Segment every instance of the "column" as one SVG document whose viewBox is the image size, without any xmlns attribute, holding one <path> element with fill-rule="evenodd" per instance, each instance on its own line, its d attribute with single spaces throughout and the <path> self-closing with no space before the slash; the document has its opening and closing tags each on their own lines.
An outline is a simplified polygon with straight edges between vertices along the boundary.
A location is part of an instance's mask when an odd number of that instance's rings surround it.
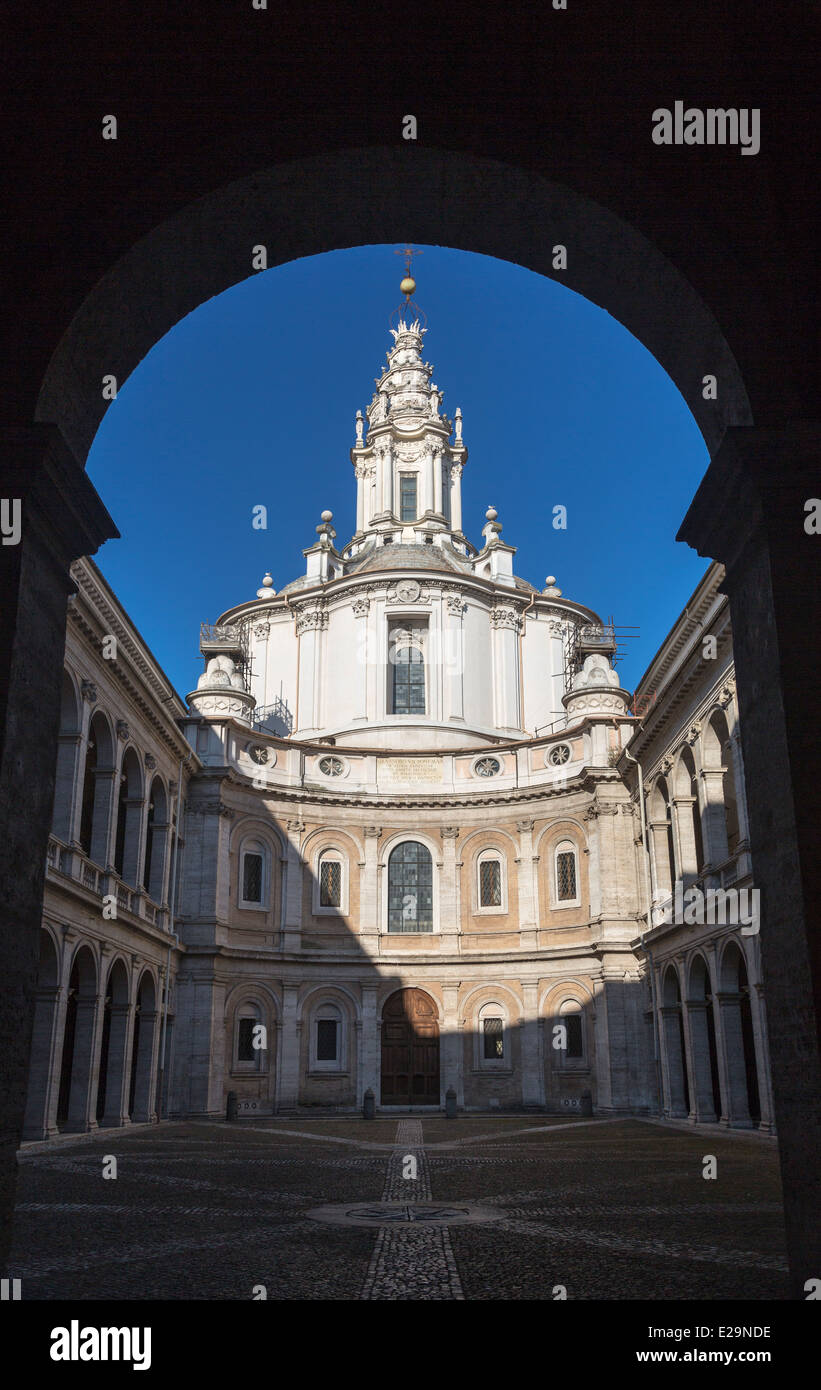
<svg viewBox="0 0 821 1390">
<path fill-rule="evenodd" d="M 726 1093 L 722 1084 L 723 1111 L 722 1122 L 732 1127 L 751 1127 L 747 1090 L 741 1014 L 741 994 L 722 991 L 717 994 L 718 1010 L 717 1045 L 719 1049 L 720 1069 L 722 1082 L 726 1081 Z"/>
<path fill-rule="evenodd" d="M 440 1103 L 444 1108 L 447 1090 L 453 1086 L 457 1096 L 457 1110 L 463 1101 L 462 1048 L 463 1042 L 459 1022 L 458 999 L 460 982 L 450 982 L 442 986 L 443 1004 L 443 1023 L 440 1039 Z"/>
<path fill-rule="evenodd" d="M 385 450 L 382 463 L 383 471 L 383 510 L 392 513 L 394 506 L 393 465 L 393 453 L 389 443 Z"/>
<path fill-rule="evenodd" d="M 68 569 L 75 558 L 94 554 L 106 538 L 119 534 L 84 470 L 55 425 L 40 423 L 4 426 L 0 432 L 0 463 L 4 498 L 19 505 L 20 528 L 14 543 L 0 545 L 0 575 L 3 585 L 4 640 L 0 647 L 0 674 L 5 732 L 0 767 L 0 805 L 5 811 L 0 832 L 0 880 L 3 884 L 4 931 L 0 934 L 0 977 L 2 984 L 0 1043 L 4 1082 L 4 1111 L 0 1145 L 0 1265 L 6 1262 L 16 1179 L 16 1155 L 26 1108 L 30 1034 L 34 1011 L 47 846 L 51 823 L 66 627 L 66 600 L 76 590 Z"/>
<path fill-rule="evenodd" d="M 685 1006 L 685 1029 L 689 1043 L 690 1118 L 693 1123 L 704 1122 L 715 1123 L 718 1118 L 715 1113 L 712 1086 L 707 1018 L 707 1008 L 713 1006 L 704 1000 L 688 1000 Z"/>
<path fill-rule="evenodd" d="M 320 727 L 322 638 L 328 624 L 328 615 L 321 602 L 308 605 L 297 612 L 296 629 L 299 642 L 299 678 L 298 705 L 300 730 L 315 730 Z"/>
<path fill-rule="evenodd" d="M 303 882 L 303 862 L 300 851 L 301 837 L 305 828 L 304 823 L 298 820 L 287 820 L 286 825 L 288 842 L 287 851 L 285 900 L 285 919 L 283 923 L 283 949 L 286 953 L 300 951 L 301 945 Z"/>
<path fill-rule="evenodd" d="M 519 714 L 519 677 L 518 644 L 519 617 L 516 609 L 497 606 L 491 610 L 491 637 L 494 692 L 494 710 L 495 722 L 498 727 L 516 730 L 520 729 Z"/>
<path fill-rule="evenodd" d="M 679 875 L 685 887 L 690 885 L 695 879 L 698 873 L 695 833 L 693 819 L 693 807 L 696 803 L 696 798 L 691 796 L 677 796 L 672 799 L 674 834 L 679 853 Z"/>
<path fill-rule="evenodd" d="M 456 591 L 444 595 L 443 628 L 443 654 L 446 665 L 445 696 L 446 703 L 445 718 L 464 720 L 464 643 L 463 620 L 464 601 L 461 593 Z"/>
<path fill-rule="evenodd" d="M 776 1128 L 773 1103 L 772 1086 L 766 1014 L 766 1003 L 763 984 L 757 983 L 750 987 L 750 1001 L 756 1060 L 758 1087 L 761 1114 L 759 1128 L 763 1133 L 774 1133 Z"/>
<path fill-rule="evenodd" d="M 358 534 L 363 532 L 365 527 L 365 469 L 363 463 L 357 463 L 355 471 L 356 481 L 356 531 Z"/>
<path fill-rule="evenodd" d="M 103 1117 L 101 1127 L 119 1127 L 130 1123 L 128 1112 L 128 1089 L 127 1084 L 130 1080 L 131 1039 L 133 1034 L 133 1008 L 129 1002 L 112 1004 L 110 1014 L 109 1054 Z"/>
<path fill-rule="evenodd" d="M 362 948 L 372 960 L 379 954 L 378 854 L 378 841 L 382 830 L 375 826 L 365 826 L 363 830 L 364 840 L 364 859 L 360 865 L 360 917 L 359 928 Z"/>
<path fill-rule="evenodd" d="M 442 864 L 439 882 L 439 920 L 443 951 L 450 954 L 456 954 L 460 947 L 460 924 L 457 918 L 456 897 L 456 843 L 459 833 L 458 827 L 444 825 L 441 829 L 442 845 Z"/>
<path fill-rule="evenodd" d="M 674 866 L 670 863 L 669 844 L 667 833 L 667 822 L 662 820 L 648 822 L 649 839 L 653 866 L 653 879 L 656 895 L 656 905 L 663 903 L 669 898 L 673 890 Z"/>
<path fill-rule="evenodd" d="M 441 514 L 443 509 L 442 490 L 442 460 L 441 453 L 435 449 L 432 455 L 433 479 L 434 490 L 433 495 L 433 509 L 437 514 Z"/>
<path fill-rule="evenodd" d="M 78 994 L 73 1060 L 66 1129 L 70 1132 L 89 1132 L 97 1129 L 96 1110 L 97 1085 L 102 1027 L 102 1009 L 98 1007 L 99 999 L 95 985 L 95 994 Z"/>
<path fill-rule="evenodd" d="M 433 481 L 432 477 L 433 457 L 430 445 L 426 445 L 423 453 L 420 477 L 422 492 L 421 502 L 419 510 L 422 516 L 428 511 L 433 509 Z"/>
<path fill-rule="evenodd" d="M 160 1012 L 156 1009 L 141 1011 L 133 1113 L 131 1117 L 133 1124 L 156 1121 L 156 1098 L 157 1060 Z"/>
<path fill-rule="evenodd" d="M 53 834 L 66 844 L 70 843 L 72 836 L 72 824 L 76 807 L 76 783 L 80 749 L 84 742 L 81 733 L 64 733 L 59 736 L 57 752 L 57 761 L 55 783 L 54 812 L 52 824 Z"/>
<path fill-rule="evenodd" d="M 361 1110 L 366 1090 L 370 1088 L 373 1092 L 377 1107 L 381 1100 L 380 1089 L 381 1085 L 378 1029 L 377 1016 L 377 984 L 363 984 L 361 988 L 362 996 L 362 1009 L 361 1026 L 359 1030 L 359 1056 L 357 1098 L 357 1105 Z"/>
<path fill-rule="evenodd" d="M 519 847 L 519 855 L 514 861 L 517 867 L 517 879 L 519 914 L 520 948 L 524 950 L 536 950 L 538 943 L 538 926 L 536 916 L 536 896 L 535 869 L 537 858 L 533 853 L 532 833 L 534 822 L 530 819 L 516 822 L 516 828 L 520 838 Z"/>
<path fill-rule="evenodd" d="M 113 812 L 117 782 L 116 769 L 112 768 L 97 768 L 94 773 L 95 781 L 95 793 L 89 858 L 96 864 L 107 869 L 113 863 L 113 838 L 116 830 L 115 819 Z"/>
<path fill-rule="evenodd" d="M 711 868 L 725 862 L 729 855 L 724 804 L 723 780 L 724 768 L 720 769 L 703 769 L 700 775 L 702 780 L 704 813 L 703 825 L 706 857 Z"/>
<path fill-rule="evenodd" d="M 681 1044 L 681 1011 L 678 1005 L 663 1006 L 659 1010 L 662 1023 L 661 1031 L 662 1039 L 662 1071 L 664 1090 L 664 1115 L 673 1118 L 686 1118 L 688 1112 L 685 1100 L 684 1080 L 686 1060 L 683 1054 Z"/>
<path fill-rule="evenodd" d="M 355 718 L 366 721 L 368 713 L 368 695 L 369 643 L 369 620 L 370 600 L 364 596 L 353 599 L 352 608 L 356 622 L 355 657 L 357 664 Z"/>
<path fill-rule="evenodd" d="M 525 1109 L 544 1109 L 544 1082 L 541 1055 L 541 1021 L 538 1015 L 538 981 L 532 982 L 522 982 L 522 988 L 524 1012 L 520 1036 L 521 1046 L 522 1102 Z"/>
<path fill-rule="evenodd" d="M 61 1049 L 57 1047 L 56 1028 L 60 990 L 59 985 L 37 986 L 34 998 L 34 1016 L 29 1069 L 27 1102 L 23 1135 L 25 1140 L 44 1140 L 57 1133 L 56 1123 L 50 1123 L 49 1113 L 52 1090 L 51 1083 L 55 1061 L 55 1053 L 59 1054 Z"/>
<path fill-rule="evenodd" d="M 743 755 L 739 733 L 737 728 L 731 736 L 733 757 L 733 771 L 739 830 L 738 877 L 742 879 L 753 872 L 749 847 L 750 834 L 745 785 Z M 746 846 L 745 850 L 740 848 Z"/>
<path fill-rule="evenodd" d="M 461 484 L 462 465 L 457 463 L 450 466 L 450 523 L 452 531 L 461 533 L 462 527 Z"/>
<path fill-rule="evenodd" d="M 286 983 L 283 988 L 283 1000 L 281 1042 L 280 1092 L 277 1108 L 278 1113 L 294 1113 L 298 1105 L 299 1097 L 301 1022 L 297 1017 L 299 985 Z"/>
<path fill-rule="evenodd" d="M 159 824 L 155 822 L 152 829 L 152 853 L 148 889 L 148 895 L 157 905 L 167 901 L 167 885 L 169 881 L 169 868 L 171 837 L 171 821 L 166 821 Z"/>
</svg>

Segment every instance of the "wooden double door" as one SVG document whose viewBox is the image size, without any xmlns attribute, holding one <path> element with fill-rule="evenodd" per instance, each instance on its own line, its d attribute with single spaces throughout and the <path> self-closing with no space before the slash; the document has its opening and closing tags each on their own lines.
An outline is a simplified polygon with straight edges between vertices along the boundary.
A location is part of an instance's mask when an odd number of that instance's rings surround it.
<svg viewBox="0 0 821 1390">
<path fill-rule="evenodd" d="M 381 1104 L 386 1105 L 440 1105 L 439 1057 L 439 1032 L 436 1004 L 424 991 L 413 987 L 398 991 L 389 998 L 382 1011 L 381 1039 Z"/>
</svg>

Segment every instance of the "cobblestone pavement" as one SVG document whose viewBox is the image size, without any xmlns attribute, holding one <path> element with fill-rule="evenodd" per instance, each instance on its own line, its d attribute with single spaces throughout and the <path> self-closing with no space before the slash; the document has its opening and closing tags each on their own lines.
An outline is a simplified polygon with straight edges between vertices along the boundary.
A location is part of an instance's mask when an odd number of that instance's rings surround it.
<svg viewBox="0 0 821 1390">
<path fill-rule="evenodd" d="M 755 1136 L 692 1133 L 639 1121 L 576 1121 L 550 1117 L 471 1117 L 450 1122 L 436 1118 L 322 1121 L 295 1117 L 259 1124 L 185 1123 L 104 1135 L 21 1155 L 15 1240 L 9 1274 L 22 1280 L 23 1299 L 250 1299 L 259 1284 L 276 1300 L 424 1300 L 555 1299 L 565 1288 L 568 1299 L 786 1299 L 788 1291 L 776 1148 Z M 395 1223 L 376 1229 L 319 1224 L 304 1215 L 319 1204 L 430 1201 L 484 1203 L 502 1211 L 503 1219 L 493 1224 L 440 1227 Z M 715 1181 L 701 1176 L 707 1153 L 718 1159 Z M 103 1178 L 103 1157 L 117 1157 L 118 1178 Z M 416 1179 L 405 1177 L 409 1156 L 416 1162 Z"/>
</svg>

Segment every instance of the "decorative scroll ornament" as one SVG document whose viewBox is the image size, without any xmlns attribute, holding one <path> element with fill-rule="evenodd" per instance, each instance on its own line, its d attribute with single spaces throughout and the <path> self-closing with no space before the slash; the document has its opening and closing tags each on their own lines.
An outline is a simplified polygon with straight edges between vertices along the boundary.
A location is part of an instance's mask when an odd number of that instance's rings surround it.
<svg viewBox="0 0 821 1390">
<path fill-rule="evenodd" d="M 729 681 L 723 687 L 719 696 L 719 704 L 725 709 L 732 701 L 735 694 L 735 682 Z"/>
<path fill-rule="evenodd" d="M 454 616 L 461 616 L 464 608 L 464 601 L 462 593 L 458 590 L 452 590 L 445 593 L 444 597 L 448 613 Z"/>
<path fill-rule="evenodd" d="M 157 765 L 157 761 L 154 755 L 149 753 L 145 755 L 144 762 L 147 770 L 152 771 L 156 769 Z"/>
<path fill-rule="evenodd" d="M 367 617 L 370 607 L 370 600 L 366 597 L 362 597 L 352 600 L 352 608 L 355 618 Z"/>
<path fill-rule="evenodd" d="M 698 721 L 691 725 L 687 734 L 687 744 L 694 745 L 698 740 L 702 731 L 702 725 L 700 721 Z"/>
<path fill-rule="evenodd" d="M 130 738 L 130 727 L 126 720 L 122 719 L 118 719 L 116 722 L 116 730 L 117 738 L 122 741 L 128 741 Z"/>
<path fill-rule="evenodd" d="M 96 684 L 92 681 L 87 679 L 82 679 L 81 685 L 82 699 L 91 704 L 96 704 L 98 696 Z"/>
<path fill-rule="evenodd" d="M 267 638 L 270 632 L 270 623 L 261 623 L 253 627 L 252 631 L 254 636 L 259 639 Z"/>
<path fill-rule="evenodd" d="M 328 629 L 328 612 L 322 605 L 297 609 L 296 628 L 297 636 L 306 631 L 315 631 Z"/>
<path fill-rule="evenodd" d="M 492 628 L 499 629 L 509 629 L 518 632 L 520 623 L 519 612 L 514 608 L 497 607 L 492 608 L 490 615 Z"/>
</svg>

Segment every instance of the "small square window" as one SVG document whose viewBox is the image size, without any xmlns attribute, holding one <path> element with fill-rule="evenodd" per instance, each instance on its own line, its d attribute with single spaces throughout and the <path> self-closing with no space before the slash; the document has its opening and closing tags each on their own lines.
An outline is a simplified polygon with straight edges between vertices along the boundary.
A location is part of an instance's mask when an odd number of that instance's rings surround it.
<svg viewBox="0 0 821 1390">
<path fill-rule="evenodd" d="M 246 1017 L 239 1020 L 239 1026 L 237 1056 L 237 1062 L 247 1062 L 256 1061 L 257 1053 L 253 1046 L 254 1029 L 256 1022 L 255 1018 Z"/>
<path fill-rule="evenodd" d="M 341 902 L 342 866 L 340 862 L 332 860 L 322 860 L 320 867 L 320 907 L 339 907 Z"/>
<path fill-rule="evenodd" d="M 251 903 L 262 903 L 262 880 L 263 862 L 262 855 L 253 853 L 245 853 L 243 861 L 243 901 Z"/>
<path fill-rule="evenodd" d="M 322 1019 L 317 1021 L 317 1049 L 316 1056 L 318 1062 L 336 1061 L 338 1056 L 337 1051 L 337 1031 L 338 1025 L 336 1020 Z"/>
<path fill-rule="evenodd" d="M 501 864 L 499 860 L 482 860 L 479 867 L 480 879 L 480 907 L 498 907 L 502 905 L 501 884 Z"/>
<path fill-rule="evenodd" d="M 483 1020 L 483 1036 L 484 1050 L 483 1054 L 485 1060 L 499 1060 L 504 1058 L 504 1051 L 503 1020 L 499 1018 L 488 1018 Z"/>
</svg>

